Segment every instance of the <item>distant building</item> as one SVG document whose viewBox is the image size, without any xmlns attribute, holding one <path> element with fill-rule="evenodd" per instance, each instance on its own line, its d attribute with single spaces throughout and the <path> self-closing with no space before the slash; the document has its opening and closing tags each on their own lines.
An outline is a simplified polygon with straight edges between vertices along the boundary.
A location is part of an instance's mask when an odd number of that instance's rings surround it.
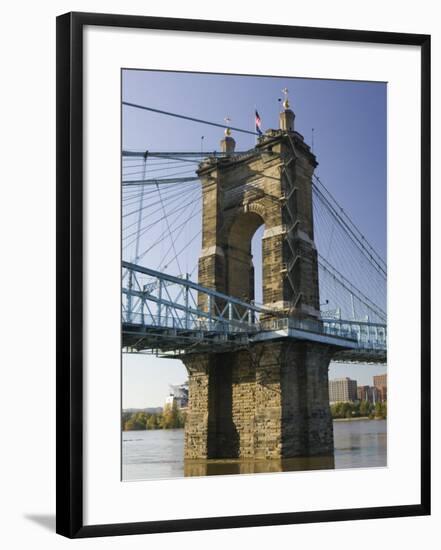
<svg viewBox="0 0 441 550">
<path fill-rule="evenodd" d="M 188 382 L 180 385 L 169 385 L 170 391 L 168 396 L 166 399 L 165 405 L 173 406 L 174 403 L 176 403 L 177 407 L 181 409 L 187 408 L 188 404 Z"/>
<path fill-rule="evenodd" d="M 357 401 L 357 381 L 346 377 L 342 378 L 334 379 L 329 381 L 329 400 L 331 403 L 340 402 L 352 402 Z"/>
<path fill-rule="evenodd" d="M 357 396 L 358 400 L 372 402 L 372 389 L 369 385 L 366 385 L 362 386 L 358 386 L 357 389 Z"/>
<path fill-rule="evenodd" d="M 365 386 L 357 386 L 357 396 L 359 401 L 366 401 L 374 404 L 381 400 L 380 391 L 374 386 L 363 385 Z"/>
<path fill-rule="evenodd" d="M 373 377 L 374 387 L 377 389 L 378 393 L 378 400 L 381 402 L 386 402 L 387 400 L 387 374 L 382 374 L 384 375 L 377 375 Z"/>
<path fill-rule="evenodd" d="M 373 378 L 374 386 L 378 387 L 382 386 L 386 386 L 387 388 L 387 374 L 383 374 L 381 375 L 377 375 L 373 376 Z"/>
</svg>

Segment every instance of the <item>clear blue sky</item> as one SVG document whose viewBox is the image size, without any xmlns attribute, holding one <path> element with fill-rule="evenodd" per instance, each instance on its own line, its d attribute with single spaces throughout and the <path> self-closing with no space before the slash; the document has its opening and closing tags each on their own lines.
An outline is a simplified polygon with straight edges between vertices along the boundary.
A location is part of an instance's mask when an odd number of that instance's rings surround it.
<svg viewBox="0 0 441 550">
<path fill-rule="evenodd" d="M 386 259 L 386 125 L 387 91 L 386 84 L 344 81 L 163 72 L 127 70 L 123 72 L 122 100 L 224 124 L 225 116 L 230 116 L 232 126 L 254 130 L 254 108 L 258 110 L 262 120 L 262 129 L 277 128 L 281 91 L 286 86 L 289 90 L 291 107 L 296 115 L 296 128 L 310 145 L 314 127 L 314 151 L 319 163 L 316 173 L 378 252 Z M 219 142 L 223 135 L 222 129 L 181 120 L 175 118 L 123 107 L 123 148 L 131 150 L 172 151 L 200 151 L 202 134 L 204 151 L 219 150 Z M 147 356 L 124 355 L 123 360 L 123 407 L 163 406 L 169 384 L 181 383 L 187 378 L 185 369 L 180 361 L 163 360 Z M 330 378 L 346 376 L 357 379 L 359 384 L 371 384 L 373 375 L 385 372 L 385 367 L 331 365 Z M 253 147 L 256 138 L 247 134 L 233 133 L 238 151 Z"/>
</svg>

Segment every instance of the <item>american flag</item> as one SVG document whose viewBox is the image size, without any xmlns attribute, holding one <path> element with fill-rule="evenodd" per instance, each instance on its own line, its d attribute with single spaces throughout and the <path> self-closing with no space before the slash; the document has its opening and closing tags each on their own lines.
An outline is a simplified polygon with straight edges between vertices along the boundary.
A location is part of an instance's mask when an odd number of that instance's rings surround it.
<svg viewBox="0 0 441 550">
<path fill-rule="evenodd" d="M 257 110 L 255 110 L 255 123 L 256 133 L 257 131 L 259 135 L 262 135 L 261 126 L 261 119 L 259 114 Z"/>
</svg>

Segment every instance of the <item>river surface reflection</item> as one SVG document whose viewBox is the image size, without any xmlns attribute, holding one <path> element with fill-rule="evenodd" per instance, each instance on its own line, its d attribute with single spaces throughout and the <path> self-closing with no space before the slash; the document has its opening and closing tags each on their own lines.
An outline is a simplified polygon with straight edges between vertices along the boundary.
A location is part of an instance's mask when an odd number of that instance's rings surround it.
<svg viewBox="0 0 441 550">
<path fill-rule="evenodd" d="M 122 434 L 122 479 L 126 481 L 173 478 L 187 476 L 226 475 L 232 474 L 311 470 L 317 469 L 383 467 L 387 466 L 387 424 L 385 420 L 354 420 L 350 421 L 334 421 L 334 457 L 323 457 L 297 458 L 278 460 L 207 460 L 183 461 L 184 445 L 184 430 L 129 431 Z"/>
</svg>

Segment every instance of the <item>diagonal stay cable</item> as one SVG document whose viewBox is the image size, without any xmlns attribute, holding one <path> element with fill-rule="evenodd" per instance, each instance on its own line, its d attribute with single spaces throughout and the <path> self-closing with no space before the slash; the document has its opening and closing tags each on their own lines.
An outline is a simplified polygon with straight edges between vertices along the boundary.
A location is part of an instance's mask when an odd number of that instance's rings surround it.
<svg viewBox="0 0 441 550">
<path fill-rule="evenodd" d="M 178 207 L 169 212 L 169 215 L 173 214 L 182 210 L 191 204 L 195 200 L 192 193 L 190 201 L 184 204 L 180 203 Z M 163 216 L 157 219 L 156 219 L 149 224 L 144 227 L 141 231 L 141 235 L 144 235 L 149 229 L 165 219 L 165 217 Z M 130 242 L 125 244 L 123 248 L 125 249 L 129 247 L 134 242 L 133 240 Z M 126 240 L 131 237 L 133 233 L 131 235 L 123 236 L 123 240 Z M 179 200 L 179 196 L 172 201 Z M 148 215 L 142 219 L 144 220 L 147 219 Z M 158 210 L 155 212 L 159 212 L 159 208 Z M 169 203 L 169 207 L 170 205 L 172 203 Z"/>
<path fill-rule="evenodd" d="M 123 179 L 127 176 L 131 175 L 148 174 L 152 173 L 153 172 L 167 172 L 165 171 L 174 169 L 175 170 L 185 165 L 183 164 L 185 163 L 180 162 L 173 165 L 165 166 L 161 166 L 147 170 L 144 173 L 144 170 L 140 169 L 134 170 L 136 171 L 131 171 L 123 170 Z"/>
<path fill-rule="evenodd" d="M 386 298 L 386 280 L 384 276 L 365 254 L 348 234 L 345 228 L 335 221 L 335 217 L 321 201 L 314 201 L 314 216 L 317 239 L 316 245 L 319 252 L 328 251 L 324 256 L 331 264 L 339 266 L 339 270 L 350 280 L 356 280 L 359 290 L 363 290 L 366 296 L 377 296 L 373 299 L 374 303 L 384 303 Z"/>
<path fill-rule="evenodd" d="M 195 170 L 193 169 L 189 169 L 185 170 L 178 170 L 177 172 L 167 173 L 165 171 L 164 175 L 166 178 L 170 178 L 173 176 L 178 176 L 182 174 L 195 174 Z M 123 185 L 126 181 L 129 181 L 127 179 L 123 179 L 122 181 Z M 155 179 L 161 180 L 162 178 L 163 177 L 158 177 Z M 144 174 L 143 180 L 147 179 L 145 175 Z M 175 170 L 179 168 L 180 167 L 174 167 Z M 123 177 L 126 175 L 124 173 Z M 154 177 L 154 175 L 152 179 L 156 178 Z M 140 172 L 137 173 L 140 174 Z"/>
<path fill-rule="evenodd" d="M 366 251 L 369 256 L 383 272 L 386 276 L 387 263 L 369 242 L 345 211 L 322 182 L 318 176 L 314 176 L 315 181 L 320 185 L 323 190 L 322 192 L 314 182 L 313 184 L 313 188 L 327 207 L 334 215 L 341 225 L 346 228 L 346 230 L 358 243 Z M 325 192 L 329 196 L 325 197 Z"/>
<path fill-rule="evenodd" d="M 184 247 L 180 249 L 179 254 L 181 253 L 191 245 L 198 236 L 202 234 L 202 229 L 201 229 L 190 239 L 192 240 L 188 241 Z M 177 257 L 175 256 L 162 267 L 163 268 L 159 267 L 158 270 L 167 269 L 170 264 L 176 259 L 177 261 Z"/>
<path fill-rule="evenodd" d="M 188 218 L 183 222 L 179 225 L 173 229 L 173 233 L 175 233 L 184 226 L 186 226 L 190 220 L 191 220 L 202 212 L 202 208 L 195 212 L 196 213 L 191 212 Z M 163 240 L 163 236 L 165 232 L 163 232 L 159 238 L 142 253 L 138 256 L 140 261 L 143 257 Z M 197 204 L 198 203 L 194 202 L 193 205 Z M 189 206 L 188 204 L 187 207 Z"/>
<path fill-rule="evenodd" d="M 148 219 L 152 221 L 149 224 L 143 228 L 143 232 L 147 228 L 149 228 L 156 223 L 162 221 L 164 218 L 163 213 L 158 219 L 153 219 L 156 214 L 161 214 L 161 207 L 154 209 L 154 211 L 147 209 L 146 214 L 143 218 L 143 222 Z M 181 199 L 182 195 L 182 191 L 178 193 L 175 193 L 175 195 L 168 198 L 167 206 L 170 208 L 173 203 L 173 210 L 169 214 L 175 213 L 183 207 L 182 201 L 178 203 L 178 208 L 174 208 L 177 202 Z M 127 230 L 135 224 L 131 223 L 129 224 L 124 224 L 123 232 L 127 235 Z M 198 189 L 192 188 L 189 192 L 188 196 L 191 196 Z M 157 202 L 153 203 L 154 205 L 159 204 Z"/>
<path fill-rule="evenodd" d="M 150 179 L 132 180 L 122 181 L 122 187 L 138 186 L 159 185 L 157 184 L 166 185 L 192 182 L 200 180 L 198 177 L 185 177 L 180 178 L 162 178 Z"/>
<path fill-rule="evenodd" d="M 156 183 L 157 189 L 161 203 L 163 210 L 164 215 L 166 224 L 170 238 L 175 255 L 178 268 L 180 272 L 182 271 L 180 266 L 175 247 L 173 237 L 171 232 L 167 213 L 166 213 L 160 190 L 158 183 Z"/>
<path fill-rule="evenodd" d="M 137 264 L 139 252 L 140 237 L 141 225 L 142 214 L 144 199 L 144 195 L 145 189 L 143 186 L 142 189 L 140 199 L 140 206 L 138 214 L 137 226 L 136 235 L 136 240 L 134 260 L 133 263 Z M 143 180 L 146 176 L 147 162 L 147 156 L 145 156 L 144 161 L 143 176 Z"/>
<path fill-rule="evenodd" d="M 194 200 L 190 203 L 191 209 L 190 214 L 184 222 L 184 223 L 177 227 L 182 227 L 183 224 L 185 228 L 186 227 L 188 223 L 195 215 L 193 213 L 195 209 L 199 202 L 200 201 Z M 166 265 L 166 260 L 168 255 L 171 250 L 172 246 L 169 246 L 169 247 L 163 256 L 161 260 L 159 265 Z M 182 231 L 180 235 L 180 236 L 177 237 L 176 241 L 178 241 L 179 237 L 184 235 L 184 231 Z M 202 206 L 201 206 L 196 214 L 202 212 Z M 173 261 L 173 257 L 168 263 L 167 264 L 171 263 Z M 174 232 L 179 228 L 174 228 L 173 231 Z"/>
<path fill-rule="evenodd" d="M 178 211 L 182 212 L 181 216 L 184 214 L 183 210 L 193 204 L 198 202 L 197 190 L 194 190 L 188 195 L 189 201 L 184 203 L 179 202 L 179 207 L 168 212 L 169 216 L 174 213 Z M 131 224 L 124 228 L 124 234 L 123 240 L 126 240 L 134 235 L 135 232 L 127 233 L 127 229 L 133 226 L 133 224 Z M 160 219 L 155 220 L 142 229 L 143 233 L 147 228 L 147 230 L 164 219 L 163 215 Z M 168 208 L 173 203 L 181 199 L 180 194 L 175 200 L 168 202 Z M 143 221 L 148 218 L 151 219 L 152 215 L 153 214 L 149 213 L 143 219 Z M 167 228 L 160 234 L 164 237 L 167 232 Z M 175 217 L 179 220 L 179 216 Z"/>
<path fill-rule="evenodd" d="M 169 200 L 174 197 L 179 197 L 182 193 L 182 188 L 175 187 L 172 191 L 174 192 L 167 195 L 167 200 Z M 160 200 L 158 201 L 150 202 L 146 205 L 143 206 L 143 210 L 147 209 L 157 205 L 160 204 Z M 122 218 L 126 218 L 138 212 L 139 208 L 134 209 L 136 210 L 132 210 L 128 212 L 125 212 L 122 216 Z M 132 207 L 133 203 L 129 203 L 129 206 Z"/>
<path fill-rule="evenodd" d="M 163 197 L 167 199 L 176 195 L 176 189 L 180 189 L 181 194 L 183 190 L 193 189 L 196 187 L 195 182 L 181 182 L 180 180 L 179 185 L 167 185 L 163 192 Z M 124 187 L 123 191 L 125 192 L 122 199 L 123 207 L 124 211 L 136 204 L 137 200 L 141 194 L 138 187 L 135 193 L 125 193 L 126 189 Z M 153 200 L 156 195 L 156 188 L 148 190 L 143 195 L 148 198 Z"/>
<path fill-rule="evenodd" d="M 371 299 L 366 296 L 351 282 L 343 275 L 322 256 L 318 253 L 318 261 L 320 266 L 324 269 L 328 271 L 332 274 L 337 276 L 340 285 L 342 286 L 351 293 L 352 293 L 363 303 L 370 309 L 374 311 L 382 318 L 386 319 L 387 317 L 386 313 L 382 309 L 379 305 L 375 304 Z"/>
<path fill-rule="evenodd" d="M 335 218 L 338 223 L 344 228 L 349 237 L 363 250 L 364 250 L 368 258 L 377 265 L 378 269 L 386 276 L 386 264 L 382 258 L 368 242 L 355 225 L 350 219 L 341 207 L 337 206 L 351 224 L 351 228 L 348 223 L 330 202 L 315 184 L 313 182 L 313 191 L 323 204 Z M 356 235 L 357 232 L 360 236 Z"/>
<path fill-rule="evenodd" d="M 229 126 L 200 119 L 179 114 L 157 109 L 141 105 L 123 101 L 122 104 L 126 106 L 144 110 L 156 113 L 175 117 L 190 121 L 223 128 L 225 129 L 228 128 L 235 131 L 249 134 L 254 135 L 260 135 L 256 132 L 242 129 Z"/>
<path fill-rule="evenodd" d="M 147 210 L 145 215 L 142 220 L 144 223 L 147 219 L 154 220 L 153 223 L 159 222 L 163 220 L 163 215 L 158 219 L 155 220 L 154 216 L 159 213 L 160 215 L 162 208 L 158 208 L 154 210 Z M 182 205 L 182 191 L 167 198 L 167 206 L 170 207 L 173 203 L 173 209 L 178 201 L 180 201 L 178 206 Z M 127 232 L 136 223 L 133 222 L 129 224 L 124 224 L 123 230 L 124 234 L 123 240 L 125 240 L 132 235 Z M 191 196 L 198 189 L 195 188 L 188 190 L 188 195 L 186 196 Z M 174 209 L 171 213 L 175 213 Z M 143 230 L 146 228 L 144 226 Z"/>
</svg>

